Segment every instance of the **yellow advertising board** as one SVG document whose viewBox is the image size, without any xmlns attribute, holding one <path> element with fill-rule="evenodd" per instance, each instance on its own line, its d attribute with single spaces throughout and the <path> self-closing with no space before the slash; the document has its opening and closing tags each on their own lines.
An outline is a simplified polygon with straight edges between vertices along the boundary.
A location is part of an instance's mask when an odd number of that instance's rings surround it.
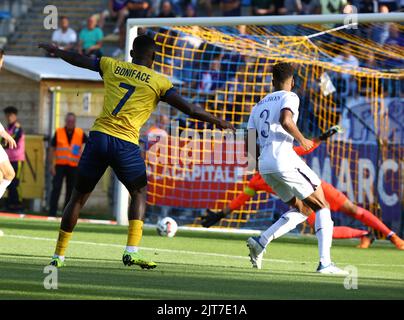
<svg viewBox="0 0 404 320">
<path fill-rule="evenodd" d="M 23 199 L 28 199 L 43 198 L 44 191 L 45 177 L 45 152 L 44 137 L 36 135 L 26 135 L 26 144 L 25 150 L 26 160 L 23 166 L 21 177 L 21 183 L 22 195 Z"/>
</svg>

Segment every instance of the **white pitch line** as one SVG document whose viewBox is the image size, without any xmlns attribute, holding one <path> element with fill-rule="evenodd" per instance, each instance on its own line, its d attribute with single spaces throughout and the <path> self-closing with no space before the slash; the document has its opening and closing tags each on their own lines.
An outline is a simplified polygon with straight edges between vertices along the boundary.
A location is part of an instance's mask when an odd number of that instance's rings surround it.
<svg viewBox="0 0 404 320">
<path fill-rule="evenodd" d="M 140 248 L 146 251 L 154 251 L 170 253 L 177 253 L 188 254 L 199 255 L 210 256 L 230 258 L 243 259 L 248 259 L 248 257 L 231 255 L 225 254 L 216 253 L 202 252 L 182 250 L 167 249 L 161 248 L 156 248 L 142 247 Z M 124 248 L 124 245 L 113 244 L 93 242 L 71 240 L 70 243 L 75 244 L 91 245 L 109 247 Z M 35 237 L 18 235 L 5 235 L 4 237 L 23 239 L 55 242 L 55 239 L 39 237 Z M 285 263 L 289 263 L 293 261 L 283 260 L 267 259 L 267 261 L 273 261 Z"/>
<path fill-rule="evenodd" d="M 183 250 L 166 249 L 162 248 L 157 248 L 141 247 L 141 249 L 148 251 L 153 251 L 171 253 L 176 253 L 198 255 L 218 257 L 226 258 L 241 259 L 245 260 L 250 258 L 246 256 L 241 256 L 224 254 L 207 252 L 203 252 Z M 107 247 L 124 248 L 123 245 L 104 243 L 93 242 L 85 241 L 71 240 L 70 243 L 76 244 L 100 246 Z M 45 241 L 55 242 L 55 239 L 29 236 L 5 234 L 4 237 L 20 239 L 32 240 Z M 271 262 L 299 264 L 310 264 L 315 263 L 312 261 L 297 261 L 293 260 L 273 259 L 262 259 L 265 261 Z M 358 266 L 391 267 L 404 267 L 404 264 L 395 265 L 393 264 L 354 264 Z M 340 262 L 340 264 L 350 264 L 350 262 Z"/>
</svg>

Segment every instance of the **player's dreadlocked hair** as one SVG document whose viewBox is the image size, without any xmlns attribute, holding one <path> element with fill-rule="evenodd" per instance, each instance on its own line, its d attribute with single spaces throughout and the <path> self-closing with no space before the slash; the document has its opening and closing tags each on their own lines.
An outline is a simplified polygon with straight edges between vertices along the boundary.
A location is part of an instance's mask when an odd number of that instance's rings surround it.
<svg viewBox="0 0 404 320">
<path fill-rule="evenodd" d="M 273 76 L 273 80 L 278 83 L 282 83 L 294 75 L 294 68 L 292 64 L 286 62 L 282 62 L 274 65 L 272 70 Z"/>
<path fill-rule="evenodd" d="M 3 58 L 4 54 L 4 50 L 2 49 L 0 49 L 0 59 Z"/>
</svg>

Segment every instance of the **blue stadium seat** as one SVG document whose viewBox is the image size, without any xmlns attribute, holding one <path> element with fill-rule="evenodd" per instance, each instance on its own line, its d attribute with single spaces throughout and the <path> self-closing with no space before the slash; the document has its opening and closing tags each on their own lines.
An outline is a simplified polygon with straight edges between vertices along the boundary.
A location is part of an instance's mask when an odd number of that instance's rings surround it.
<svg viewBox="0 0 404 320">
<path fill-rule="evenodd" d="M 11 19 L 11 17 L 12 17 L 10 12 L 8 11 L 0 11 L 0 19 Z"/>
</svg>

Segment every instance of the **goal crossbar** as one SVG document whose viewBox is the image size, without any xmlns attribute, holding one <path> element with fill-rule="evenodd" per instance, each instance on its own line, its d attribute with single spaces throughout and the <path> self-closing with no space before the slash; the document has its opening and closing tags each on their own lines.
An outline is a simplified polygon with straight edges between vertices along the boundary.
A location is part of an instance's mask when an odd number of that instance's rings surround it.
<svg viewBox="0 0 404 320">
<path fill-rule="evenodd" d="M 203 26 L 223 26 L 246 25 L 285 25 L 308 24 L 342 24 L 354 22 L 361 23 L 394 22 L 404 22 L 404 13 L 376 13 L 356 14 L 352 14 L 298 15 L 268 16 L 248 16 L 226 17 L 208 17 L 174 18 L 151 18 L 127 19 L 127 27 L 130 28 L 137 26 L 142 27 L 175 26 L 190 26 L 194 25 Z"/>
<path fill-rule="evenodd" d="M 206 17 L 176 18 L 136 18 L 127 20 L 127 26 L 125 56 L 126 61 L 130 60 L 129 52 L 134 39 L 137 35 L 137 28 L 142 27 L 177 26 L 226 26 L 249 25 L 259 25 L 263 26 L 270 25 L 286 25 L 309 24 L 345 24 L 343 25 L 362 23 L 402 22 L 404 22 L 404 13 L 394 13 L 363 13 L 341 14 L 293 15 L 271 16 L 249 16 L 227 17 Z"/>
</svg>

